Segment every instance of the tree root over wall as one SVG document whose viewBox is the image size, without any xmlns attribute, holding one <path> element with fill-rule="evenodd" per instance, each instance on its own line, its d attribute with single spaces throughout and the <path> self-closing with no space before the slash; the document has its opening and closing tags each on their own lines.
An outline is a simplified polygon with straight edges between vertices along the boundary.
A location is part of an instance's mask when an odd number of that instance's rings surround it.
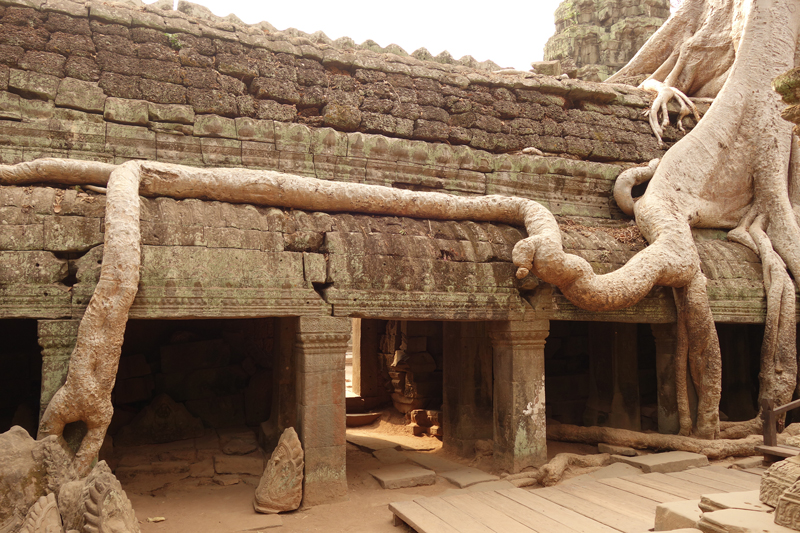
<svg viewBox="0 0 800 533">
<path fill-rule="evenodd" d="M 515 245 L 513 257 L 519 279 L 532 274 L 555 286 L 576 305 L 590 311 L 616 310 L 636 304 L 656 285 L 673 287 L 678 312 L 677 383 L 681 435 L 707 439 L 753 432 L 758 421 L 720 428 L 718 408 L 721 388 L 721 355 L 703 274 L 691 231 L 693 227 L 732 229 L 731 236 L 761 256 L 768 303 L 766 335 L 762 353 L 761 396 L 782 403 L 790 399 L 796 385 L 794 288 L 786 268 L 800 280 L 800 230 L 789 193 L 799 191 L 800 159 L 790 124 L 781 119 L 779 98 L 770 88 L 770 80 L 794 66 L 800 15 L 794 0 L 687 0 L 632 61 L 625 74 L 642 68 L 665 88 L 676 88 L 690 96 L 717 96 L 708 113 L 692 131 L 645 171 L 635 169 L 621 176 L 615 196 L 624 210 L 635 215 L 638 227 L 650 244 L 619 270 L 598 276 L 586 260 L 563 251 L 560 229 L 550 211 L 534 201 L 498 196 L 468 198 L 295 177 L 273 172 L 232 169 L 200 169 L 136 160 L 117 166 L 82 161 L 41 160 L 0 168 L 0 184 L 19 185 L 38 183 L 107 186 L 106 238 L 100 280 L 81 323 L 66 383 L 54 397 L 41 420 L 40 435 L 61 435 L 66 424 L 81 420 L 89 427 L 76 456 L 76 465 L 86 472 L 101 445 L 112 414 L 111 397 L 128 313 L 138 287 L 140 262 L 139 195 L 203 199 L 310 210 L 455 220 L 492 221 L 525 226 L 529 236 Z M 708 451 L 713 456 L 744 454 L 751 450 L 751 439 L 703 444 L 693 439 L 620 433 L 596 428 L 585 428 L 618 443 Z M 698 395 L 696 428 L 692 426 L 687 393 L 688 379 L 692 379 Z M 646 192 L 638 201 L 630 197 L 630 183 L 650 182 Z M 666 90 L 656 101 L 659 110 L 669 95 Z"/>
</svg>

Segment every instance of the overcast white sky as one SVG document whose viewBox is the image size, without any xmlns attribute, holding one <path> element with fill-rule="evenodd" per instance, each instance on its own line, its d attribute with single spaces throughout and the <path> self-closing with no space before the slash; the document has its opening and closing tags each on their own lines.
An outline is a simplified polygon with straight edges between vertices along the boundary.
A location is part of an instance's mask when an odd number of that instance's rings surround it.
<svg viewBox="0 0 800 533">
<path fill-rule="evenodd" d="M 435 56 L 446 49 L 456 59 L 469 54 L 479 61 L 493 60 L 502 67 L 512 67 L 528 71 L 530 62 L 542 60 L 544 44 L 554 32 L 554 12 L 560 0 L 499 0 L 492 2 L 481 2 L 442 0 L 405 0 L 397 2 L 377 2 L 373 0 L 323 0 L 283 1 L 235 0 L 200 0 L 194 2 L 210 8 L 215 14 L 222 16 L 233 13 L 247 23 L 255 23 L 265 20 L 280 30 L 292 27 L 308 33 L 320 30 L 333 39 L 348 35 L 358 44 L 370 38 L 383 47 L 395 42 L 409 53 L 423 46 Z"/>
</svg>

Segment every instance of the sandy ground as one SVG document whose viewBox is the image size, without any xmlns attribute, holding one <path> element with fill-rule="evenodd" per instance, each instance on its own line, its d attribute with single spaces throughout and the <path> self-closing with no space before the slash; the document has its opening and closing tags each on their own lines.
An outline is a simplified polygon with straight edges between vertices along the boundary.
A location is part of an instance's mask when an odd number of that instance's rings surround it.
<svg viewBox="0 0 800 533">
<path fill-rule="evenodd" d="M 230 533 L 243 531 L 324 532 L 349 532 L 402 533 L 413 531 L 404 525 L 395 528 L 388 506 L 391 502 L 408 500 L 423 496 L 435 496 L 457 487 L 438 476 L 435 485 L 385 491 L 368 472 L 383 465 L 367 450 L 347 444 L 347 470 L 348 492 L 347 499 L 341 502 L 280 514 L 282 525 L 274 530 L 276 517 L 254 513 L 252 506 L 253 493 L 258 482 L 257 476 L 241 476 L 242 481 L 236 485 L 222 486 L 215 484 L 208 478 L 189 478 L 177 481 L 154 491 L 143 490 L 136 484 L 124 484 L 140 522 L 143 533 L 165 532 L 174 533 Z M 424 450 L 450 460 L 479 467 L 488 471 L 491 467 L 491 460 L 476 461 L 452 456 L 441 450 L 441 444 L 436 438 L 408 436 L 406 428 L 380 420 L 368 428 L 355 430 L 360 434 L 376 437 L 389 436 L 406 447 Z M 597 448 L 593 446 L 552 443 L 548 450 L 551 457 L 560 452 L 597 453 Z M 164 517 L 164 522 L 148 522 L 147 518 Z"/>
</svg>

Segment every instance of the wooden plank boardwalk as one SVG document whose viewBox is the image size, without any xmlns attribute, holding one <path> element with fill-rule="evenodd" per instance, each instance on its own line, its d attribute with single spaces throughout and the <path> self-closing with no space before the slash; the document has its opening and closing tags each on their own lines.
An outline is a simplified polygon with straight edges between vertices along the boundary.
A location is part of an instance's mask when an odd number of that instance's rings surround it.
<svg viewBox="0 0 800 533">
<path fill-rule="evenodd" d="M 585 478 L 572 483 L 563 483 L 553 487 L 532 489 L 510 489 L 480 492 L 464 492 L 453 496 L 420 498 L 409 501 L 392 503 L 388 506 L 395 516 L 395 523 L 404 522 L 419 533 L 641 533 L 653 529 L 656 508 L 658 504 L 674 501 L 699 499 L 704 494 L 751 491 L 759 488 L 762 469 L 732 470 L 719 466 L 712 466 L 668 474 L 654 473 L 594 480 Z"/>
</svg>

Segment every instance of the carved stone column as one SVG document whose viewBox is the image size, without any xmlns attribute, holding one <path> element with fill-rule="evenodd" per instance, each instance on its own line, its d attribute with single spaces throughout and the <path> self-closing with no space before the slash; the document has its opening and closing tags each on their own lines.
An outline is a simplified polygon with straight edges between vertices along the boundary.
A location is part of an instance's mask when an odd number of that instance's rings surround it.
<svg viewBox="0 0 800 533">
<path fill-rule="evenodd" d="M 497 322 L 493 323 L 490 333 L 493 349 L 494 384 L 493 388 L 494 420 L 494 457 L 497 467 L 515 473 L 529 466 L 541 466 L 547 459 L 545 401 L 544 358 L 545 340 L 549 333 L 549 320 L 525 320 Z"/>
<path fill-rule="evenodd" d="M 53 396 L 66 380 L 70 357 L 75 347 L 80 320 L 38 320 L 38 342 L 42 350 L 42 377 L 40 401 L 40 419 Z"/>
<path fill-rule="evenodd" d="M 347 496 L 347 486 L 345 462 L 346 458 L 345 371 L 345 359 L 352 328 L 351 319 L 327 317 L 300 317 L 296 319 L 295 355 L 297 386 L 297 430 L 305 452 L 305 472 L 303 506 L 311 506 L 341 500 Z"/>
<path fill-rule="evenodd" d="M 677 434 L 680 429 L 680 425 L 677 404 L 677 397 L 675 381 L 675 359 L 677 339 L 677 332 L 676 324 L 652 324 L 651 328 L 655 338 L 656 352 L 656 366 L 658 393 L 658 433 Z"/>
</svg>

